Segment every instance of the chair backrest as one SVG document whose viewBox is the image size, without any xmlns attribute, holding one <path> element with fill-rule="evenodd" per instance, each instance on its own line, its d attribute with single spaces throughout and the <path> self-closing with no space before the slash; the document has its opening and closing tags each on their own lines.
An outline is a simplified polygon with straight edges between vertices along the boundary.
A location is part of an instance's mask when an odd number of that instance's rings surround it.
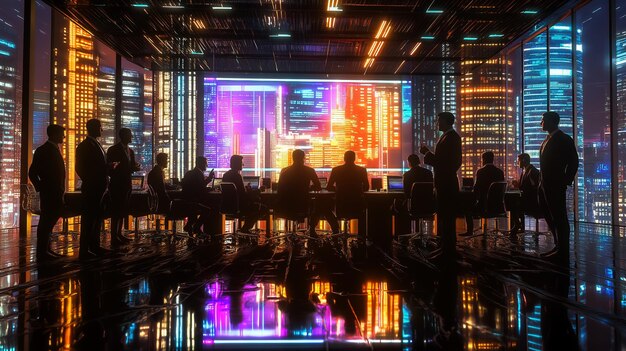
<svg viewBox="0 0 626 351">
<path fill-rule="evenodd" d="M 276 187 L 277 191 L 277 205 L 275 210 L 275 214 L 277 217 L 291 219 L 303 219 L 309 215 L 310 207 L 310 196 L 308 192 L 301 192 L 294 187 L 279 182 Z"/>
<path fill-rule="evenodd" d="M 434 191 L 434 183 L 430 182 L 413 182 L 411 189 L 411 193 L 408 206 L 410 216 L 414 218 L 423 218 L 433 216 L 436 210 L 436 201 Z"/>
<path fill-rule="evenodd" d="M 485 209 L 485 213 L 487 217 L 492 217 L 504 215 L 506 214 L 505 197 L 507 186 L 507 181 L 497 181 L 499 182 L 494 182 L 490 185 L 487 196 L 487 200 Z"/>
<path fill-rule="evenodd" d="M 198 212 L 196 204 L 192 202 L 187 201 L 183 199 L 173 199 L 170 204 L 170 209 L 166 216 L 168 219 L 177 220 L 183 219 L 190 215 Z"/>
<path fill-rule="evenodd" d="M 21 201 L 21 205 L 24 210 L 33 214 L 41 214 L 40 201 L 40 197 L 31 183 L 21 185 L 23 189 L 22 195 L 23 194 Z"/>
<path fill-rule="evenodd" d="M 220 209 L 220 213 L 235 216 L 239 214 L 239 199 L 238 190 L 235 184 L 230 182 L 221 182 L 221 194 Z"/>
<path fill-rule="evenodd" d="M 336 216 L 341 219 L 357 218 L 361 216 L 365 209 L 365 200 L 363 191 L 359 183 L 355 182 L 355 186 L 342 187 L 338 185 L 336 188 L 336 202 L 335 204 Z"/>
<path fill-rule="evenodd" d="M 159 206 L 159 200 L 158 195 L 152 186 L 148 185 L 149 207 L 150 214 L 151 213 L 156 213 L 157 210 Z"/>
</svg>

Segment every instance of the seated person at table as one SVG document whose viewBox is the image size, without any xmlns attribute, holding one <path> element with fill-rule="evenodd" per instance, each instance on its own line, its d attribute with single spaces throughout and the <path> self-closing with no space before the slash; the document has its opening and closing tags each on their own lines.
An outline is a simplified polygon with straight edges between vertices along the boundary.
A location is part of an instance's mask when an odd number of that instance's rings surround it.
<svg viewBox="0 0 626 351">
<path fill-rule="evenodd" d="M 158 204 L 157 213 L 167 213 L 170 208 L 171 199 L 167 191 L 172 189 L 165 183 L 164 171 L 168 166 L 168 154 L 164 153 L 159 153 L 156 157 L 157 162 L 148 174 L 147 179 L 148 185 L 154 189 L 158 199 Z"/>
<path fill-rule="evenodd" d="M 511 212 L 511 216 L 515 219 L 515 225 L 512 231 L 524 231 L 524 214 L 537 215 L 539 212 L 539 205 L 537 197 L 540 177 L 540 172 L 530 163 L 530 155 L 526 153 L 522 154 L 518 155 L 518 165 L 522 170 L 519 180 L 514 180 L 512 184 L 513 186 L 521 191 L 521 208 Z"/>
<path fill-rule="evenodd" d="M 250 231 L 259 218 L 259 207 L 258 200 L 255 204 L 255 197 L 258 198 L 258 193 L 244 185 L 243 178 L 240 173 L 243 168 L 243 157 L 239 155 L 232 155 L 230 159 L 230 170 L 223 174 L 222 182 L 234 183 L 237 189 L 239 200 L 239 210 L 244 216 L 244 224 L 240 230 L 242 233 L 250 233 Z"/>
<path fill-rule="evenodd" d="M 279 211 L 292 210 L 297 213 L 307 207 L 307 201 L 309 201 L 309 196 L 310 184 L 313 184 L 311 190 L 317 191 L 321 190 L 320 182 L 314 169 L 305 165 L 305 152 L 299 149 L 295 149 L 292 154 L 293 164 L 282 169 L 279 177 L 278 186 L 278 199 L 279 205 L 282 209 Z M 315 228 L 321 217 L 325 218 L 330 224 L 333 233 L 339 233 L 339 226 L 337 220 L 332 211 L 331 207 L 316 203 L 315 209 L 310 212 L 309 232 L 312 236 L 316 235 Z M 301 204 L 300 208 L 296 207 Z"/>
<path fill-rule="evenodd" d="M 460 235 L 464 236 L 473 235 L 473 215 L 483 213 L 486 205 L 489 188 L 493 182 L 504 181 L 504 172 L 493 164 L 494 158 L 494 153 L 490 151 L 482 153 L 482 162 L 483 166 L 476 173 L 473 193 L 474 191 L 474 199 L 477 200 L 470 213 L 466 213 L 467 232 Z"/>
<path fill-rule="evenodd" d="M 405 196 L 408 200 L 411 195 L 411 188 L 414 182 L 433 182 L 433 173 L 429 170 L 420 166 L 420 161 L 419 156 L 415 154 L 410 154 L 407 159 L 410 167 L 412 167 L 408 171 L 403 174 L 403 184 Z"/>
<path fill-rule="evenodd" d="M 193 233 L 199 231 L 200 226 L 206 223 L 209 217 L 210 209 L 207 205 L 207 194 L 209 190 L 206 185 L 214 179 L 214 173 L 212 170 L 207 178 L 203 175 L 207 168 L 207 159 L 202 156 L 196 156 L 196 165 L 194 169 L 186 173 L 182 181 L 182 194 L 184 199 L 197 205 L 201 214 L 199 218 L 197 216 L 195 211 L 187 216 L 188 217 L 188 221 L 184 228 L 185 231 Z"/>
<path fill-rule="evenodd" d="M 354 151 L 349 150 L 344 153 L 344 164 L 333 168 L 328 181 L 327 189 L 331 191 L 336 191 L 336 209 L 338 208 L 358 212 L 364 209 L 364 202 L 363 193 L 369 190 L 369 183 L 366 169 L 355 164 L 356 158 Z"/>
</svg>

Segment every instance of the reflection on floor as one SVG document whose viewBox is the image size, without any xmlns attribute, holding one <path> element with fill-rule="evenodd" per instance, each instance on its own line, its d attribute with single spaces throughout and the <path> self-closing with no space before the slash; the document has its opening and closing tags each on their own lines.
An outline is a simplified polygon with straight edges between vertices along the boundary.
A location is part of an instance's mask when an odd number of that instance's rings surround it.
<svg viewBox="0 0 626 351">
<path fill-rule="evenodd" d="M 626 291 L 624 229 L 582 224 L 574 226 L 569 264 L 564 266 L 537 255 L 552 248 L 551 237 L 529 231 L 515 236 L 490 234 L 485 237 L 459 238 L 456 263 L 426 258 L 428 249 L 436 240 L 431 235 L 375 245 L 360 238 L 320 235 L 320 239 L 270 236 L 226 238 L 201 242 L 165 238 L 157 241 L 149 234 L 141 236 L 121 250 L 83 263 L 74 257 L 39 265 L 34 258 L 33 239 L 20 240 L 18 230 L 0 231 L 0 350 L 40 350 L 79 349 L 102 350 L 302 349 L 477 350 L 512 349 L 524 350 L 573 349 L 605 350 L 624 349 Z M 77 242 L 71 234 L 54 237 L 55 250 L 75 255 Z"/>
</svg>

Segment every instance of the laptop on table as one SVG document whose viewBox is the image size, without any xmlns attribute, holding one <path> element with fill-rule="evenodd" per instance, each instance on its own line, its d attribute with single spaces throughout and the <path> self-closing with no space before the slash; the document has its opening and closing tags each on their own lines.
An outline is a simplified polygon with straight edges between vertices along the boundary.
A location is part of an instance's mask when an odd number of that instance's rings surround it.
<svg viewBox="0 0 626 351">
<path fill-rule="evenodd" d="M 403 178 L 402 176 L 387 176 L 387 186 L 388 192 L 402 192 L 404 191 Z"/>
</svg>

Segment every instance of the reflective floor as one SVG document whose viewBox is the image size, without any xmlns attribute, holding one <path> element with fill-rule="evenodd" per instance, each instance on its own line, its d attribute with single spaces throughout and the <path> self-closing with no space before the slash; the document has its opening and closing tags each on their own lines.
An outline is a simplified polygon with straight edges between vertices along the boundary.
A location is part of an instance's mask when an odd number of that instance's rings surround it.
<svg viewBox="0 0 626 351">
<path fill-rule="evenodd" d="M 257 239 L 244 237 L 194 242 L 185 239 L 157 238 L 150 234 L 140 235 L 124 249 L 83 263 L 76 258 L 77 242 L 71 234 L 54 236 L 55 250 L 71 256 L 52 263 L 38 264 L 34 258 L 34 240 L 19 240 L 19 230 L 0 231 L 0 350 L 211 350 L 215 349 L 408 350 L 617 350 L 626 349 L 624 329 L 626 318 L 626 242 L 624 229 L 581 224 L 573 229 L 570 258 L 566 265 L 537 255 L 552 248 L 551 237 L 527 232 L 514 236 L 490 234 L 485 237 L 459 238 L 457 259 L 425 258 L 437 241 L 430 236 L 404 239 L 381 246 L 355 237 L 334 237 L 320 232 L 319 239 L 262 235 Z"/>
</svg>

